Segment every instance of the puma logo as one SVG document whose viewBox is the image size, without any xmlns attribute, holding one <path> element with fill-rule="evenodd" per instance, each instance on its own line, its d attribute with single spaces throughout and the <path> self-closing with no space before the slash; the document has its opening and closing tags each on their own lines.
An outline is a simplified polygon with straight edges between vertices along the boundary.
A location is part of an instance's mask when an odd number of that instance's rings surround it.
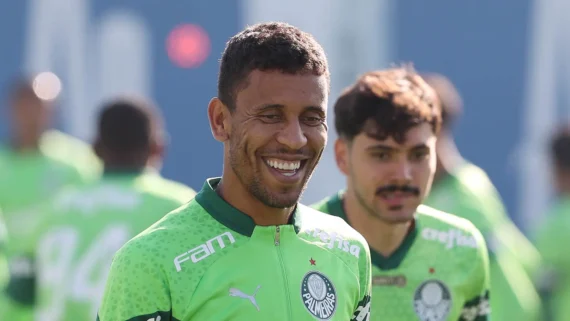
<svg viewBox="0 0 570 321">
<path fill-rule="evenodd" d="M 260 310 L 255 298 L 255 296 L 260 288 L 261 286 L 262 285 L 258 285 L 256 289 L 252 295 L 249 295 L 236 288 L 230 288 L 229 291 L 229 295 L 234 297 L 238 297 L 249 300 L 256 308 L 258 311 Z"/>
</svg>

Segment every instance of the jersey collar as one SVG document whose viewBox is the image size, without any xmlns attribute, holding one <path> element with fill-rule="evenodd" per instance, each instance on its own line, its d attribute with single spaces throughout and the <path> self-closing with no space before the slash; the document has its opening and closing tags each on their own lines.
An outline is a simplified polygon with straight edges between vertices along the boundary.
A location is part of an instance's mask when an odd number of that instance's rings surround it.
<svg viewBox="0 0 570 321">
<path fill-rule="evenodd" d="M 401 244 L 392 255 L 386 257 L 370 248 L 371 258 L 372 264 L 382 270 L 389 270 L 398 268 L 413 244 L 418 234 L 417 220 L 414 220 L 408 233 Z M 344 191 L 340 191 L 329 199 L 327 203 L 328 210 L 330 214 L 341 218 L 351 225 L 346 215 L 343 205 L 342 196 L 343 198 Z"/>
<path fill-rule="evenodd" d="M 216 178 L 211 178 L 206 180 L 200 192 L 196 195 L 195 199 L 212 217 L 225 226 L 240 234 L 241 234 L 250 238 L 256 226 L 257 226 L 251 217 L 232 206 L 216 193 L 215 189 L 222 178 L 218 177 Z M 296 233 L 298 233 L 300 229 L 299 211 L 297 206 L 290 217 L 288 224 L 293 225 Z"/>
</svg>

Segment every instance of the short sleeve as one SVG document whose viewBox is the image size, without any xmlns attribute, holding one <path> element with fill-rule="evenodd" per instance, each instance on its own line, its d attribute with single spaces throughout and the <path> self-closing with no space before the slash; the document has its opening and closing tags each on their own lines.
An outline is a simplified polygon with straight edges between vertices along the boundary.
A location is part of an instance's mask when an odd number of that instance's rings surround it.
<svg viewBox="0 0 570 321">
<path fill-rule="evenodd" d="M 481 233 L 477 229 L 472 233 L 476 240 L 477 246 L 476 256 L 473 262 L 474 262 L 473 269 L 468 279 L 472 282 L 467 289 L 466 297 L 468 298 L 464 305 L 460 319 L 460 321 L 486 321 L 491 320 L 491 313 L 489 297 L 490 297 L 490 276 L 489 255 L 485 241 Z"/>
<path fill-rule="evenodd" d="M 371 279 L 371 257 L 369 247 L 367 243 L 363 240 L 362 246 L 366 255 L 362 256 L 359 263 L 360 285 L 360 295 L 359 300 L 355 308 L 353 316 L 350 321 L 368 321 L 370 318 L 371 292 L 372 288 Z"/>
<path fill-rule="evenodd" d="M 172 313 L 169 287 L 166 275 L 160 265 L 155 262 L 151 251 L 139 250 L 145 247 L 140 243 L 145 239 L 136 239 L 129 242 L 118 251 L 112 263 L 98 315 L 98 321 L 145 321 L 150 320 L 173 321 Z"/>
</svg>

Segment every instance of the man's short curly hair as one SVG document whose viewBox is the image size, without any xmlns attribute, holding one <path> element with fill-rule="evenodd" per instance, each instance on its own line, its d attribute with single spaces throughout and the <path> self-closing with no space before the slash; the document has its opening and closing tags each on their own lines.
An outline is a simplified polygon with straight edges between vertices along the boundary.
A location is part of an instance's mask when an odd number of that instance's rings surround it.
<svg viewBox="0 0 570 321">
<path fill-rule="evenodd" d="M 154 139 L 157 139 L 162 134 L 161 129 L 163 123 L 162 116 L 159 110 L 151 101 L 135 96 L 121 96 L 105 102 L 101 107 L 97 124 L 97 132 L 99 141 L 108 151 L 118 155 L 129 155 L 140 152 L 148 152 Z"/>
<path fill-rule="evenodd" d="M 570 126 L 566 125 L 561 127 L 552 135 L 550 143 L 550 155 L 554 165 L 560 169 L 570 170 Z"/>
<path fill-rule="evenodd" d="M 368 72 L 360 77 L 355 84 L 345 89 L 335 104 L 334 108 L 335 116 L 335 126 L 339 137 L 352 141 L 354 137 L 363 132 L 371 137 L 381 140 L 391 137 L 400 143 L 404 142 L 406 133 L 413 127 L 423 123 L 429 123 L 434 133 L 438 133 L 440 129 L 442 120 L 440 103 L 435 92 L 414 70 L 410 65 L 386 70 Z"/>
<path fill-rule="evenodd" d="M 222 55 L 218 81 L 218 98 L 231 110 L 235 110 L 235 98 L 239 89 L 247 86 L 247 79 L 250 73 L 255 70 L 266 71 L 278 71 L 289 74 L 295 74 L 300 73 L 326 76 L 330 84 L 330 79 L 327 60 L 323 48 L 310 34 L 288 24 L 280 22 L 271 22 L 253 25 L 249 27 L 232 37 L 228 42 Z"/>
</svg>

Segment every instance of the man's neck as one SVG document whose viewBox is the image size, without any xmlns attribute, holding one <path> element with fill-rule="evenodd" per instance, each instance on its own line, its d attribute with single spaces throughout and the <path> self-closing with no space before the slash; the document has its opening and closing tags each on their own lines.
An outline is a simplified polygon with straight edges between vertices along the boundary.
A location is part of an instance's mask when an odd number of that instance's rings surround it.
<svg viewBox="0 0 570 321">
<path fill-rule="evenodd" d="M 104 163 L 103 172 L 105 175 L 122 174 L 139 174 L 144 172 L 147 168 L 146 166 L 142 165 L 134 165 L 116 164 L 112 164 Z"/>
<path fill-rule="evenodd" d="M 264 204 L 249 192 L 249 191 L 241 182 L 232 170 L 225 167 L 223 173 L 222 178 L 216 190 L 217 193 L 228 203 L 237 209 L 251 217 L 256 224 L 262 226 L 283 225 L 288 223 L 291 214 L 294 208 L 273 208 Z"/>
<path fill-rule="evenodd" d="M 385 257 L 392 255 L 400 246 L 409 232 L 411 222 L 407 222 L 398 224 L 390 224 L 379 219 L 369 214 L 367 210 L 361 206 L 358 200 L 354 194 L 347 191 L 344 196 L 343 206 L 348 219 L 352 226 L 365 237 L 371 248 Z"/>
<path fill-rule="evenodd" d="M 35 152 L 39 151 L 39 141 L 30 141 L 19 139 L 14 139 L 16 138 L 12 139 L 10 145 L 13 151 L 14 151 L 18 153 L 26 153 Z"/>
<path fill-rule="evenodd" d="M 570 176 L 566 178 L 562 179 L 561 179 L 559 175 L 559 180 L 557 187 L 557 195 L 559 199 L 570 199 Z M 565 172 L 564 176 L 568 175 Z"/>
</svg>

